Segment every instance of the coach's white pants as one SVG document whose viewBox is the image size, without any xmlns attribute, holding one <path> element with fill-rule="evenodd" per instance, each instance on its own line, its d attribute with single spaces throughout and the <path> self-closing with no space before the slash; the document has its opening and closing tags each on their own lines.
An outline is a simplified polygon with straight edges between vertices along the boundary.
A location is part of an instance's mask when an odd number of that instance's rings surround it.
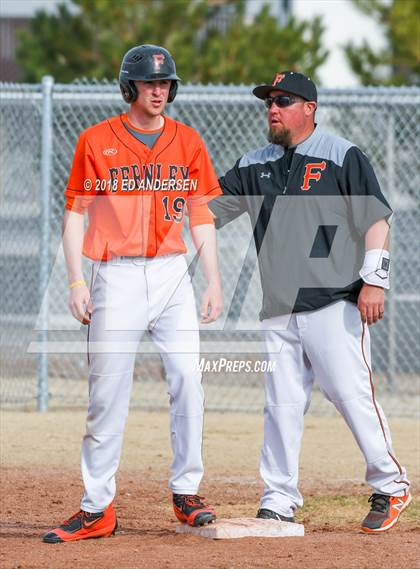
<svg viewBox="0 0 420 569">
<path fill-rule="evenodd" d="M 303 417 L 309 406 L 314 378 L 318 381 L 321 391 L 335 406 L 350 428 L 364 456 L 367 465 L 366 480 L 376 493 L 398 496 L 408 491 L 409 484 L 405 471 L 399 464 L 394 454 L 388 425 L 380 405 L 375 401 L 371 374 L 370 339 L 368 327 L 363 328 L 357 306 L 347 301 L 339 301 L 324 308 L 292 315 L 287 330 L 285 326 L 289 316 L 282 316 L 264 320 L 262 324 L 268 359 L 275 363 L 275 371 L 266 374 L 266 401 L 264 413 L 264 442 L 261 456 L 260 471 L 265 487 L 260 507 L 270 509 L 286 516 L 293 516 L 295 509 L 303 505 L 303 500 L 298 488 L 299 455 L 303 430 Z M 325 472 L 325 483 L 327 486 L 329 473 Z"/>
<path fill-rule="evenodd" d="M 81 508 L 87 512 L 103 511 L 113 499 L 116 491 L 115 476 L 119 464 L 125 424 L 128 413 L 137 345 L 145 330 L 149 331 L 160 352 L 165 367 L 171 414 L 171 438 L 173 457 L 169 487 L 175 493 L 196 494 L 203 474 L 202 451 L 202 434 L 204 399 L 199 368 L 199 337 L 195 301 L 184 255 L 169 255 L 155 258 L 120 258 L 107 262 L 93 264 L 93 282 L 91 294 L 93 309 L 88 341 L 89 355 L 89 404 L 86 431 L 83 441 L 81 462 L 84 490 Z"/>
</svg>

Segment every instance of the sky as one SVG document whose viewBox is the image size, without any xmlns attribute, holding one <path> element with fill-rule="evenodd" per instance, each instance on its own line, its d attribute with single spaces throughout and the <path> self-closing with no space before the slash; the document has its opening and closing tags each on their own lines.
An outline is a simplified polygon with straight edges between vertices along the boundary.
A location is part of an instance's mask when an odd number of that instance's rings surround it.
<svg viewBox="0 0 420 569">
<path fill-rule="evenodd" d="M 46 10 L 50 9 L 54 9 L 56 4 L 60 3 L 60 0 L 0 0 L 0 14 L 15 17 L 26 17 L 37 10 L 42 9 Z"/>
<path fill-rule="evenodd" d="M 357 44 L 361 44 L 364 38 L 368 39 L 371 46 L 375 48 L 384 46 L 384 38 L 376 23 L 370 18 L 363 14 L 353 6 L 349 0 L 294 0 L 293 11 L 297 18 L 309 18 L 319 14 L 323 16 L 325 26 L 324 41 L 326 47 L 330 49 L 330 55 L 326 62 L 319 70 L 319 75 L 323 85 L 327 87 L 350 87 L 358 85 L 358 81 L 348 66 L 341 46 L 352 40 Z"/>
<path fill-rule="evenodd" d="M 295 16 L 300 19 L 313 17 L 317 15 L 322 15 L 326 29 L 324 33 L 324 43 L 330 51 L 330 55 L 326 62 L 319 70 L 319 75 L 323 85 L 327 87 L 349 87 L 358 85 L 357 79 L 351 71 L 346 62 L 341 46 L 351 39 L 358 44 L 362 42 L 364 38 L 368 38 L 370 44 L 374 47 L 382 46 L 384 42 L 383 36 L 375 23 L 369 18 L 360 12 L 351 4 L 350 0 L 293 0 L 292 9 Z M 12 16 L 26 16 L 40 8 L 54 8 L 60 0 L 0 0 L 1 14 Z M 280 0 L 249 0 L 249 8 L 250 12 L 258 11 L 263 3 L 268 1 L 275 5 Z"/>
</svg>

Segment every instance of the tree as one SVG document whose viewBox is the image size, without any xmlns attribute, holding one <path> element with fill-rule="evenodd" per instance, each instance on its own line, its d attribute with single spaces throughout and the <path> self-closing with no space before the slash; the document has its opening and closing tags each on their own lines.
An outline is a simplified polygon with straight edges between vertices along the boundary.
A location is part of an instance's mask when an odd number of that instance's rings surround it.
<svg viewBox="0 0 420 569">
<path fill-rule="evenodd" d="M 319 18 L 309 21 L 298 21 L 292 18 L 284 28 L 269 13 L 265 6 L 251 23 L 246 22 L 244 0 L 220 0 L 216 3 L 204 0 L 125 0 L 119 3 L 108 0 L 72 0 L 72 5 L 60 5 L 56 14 L 39 11 L 31 23 L 29 31 L 21 32 L 18 59 L 23 68 L 25 81 L 38 82 L 44 74 L 52 74 L 58 82 L 68 82 L 81 77 L 104 79 L 117 78 L 122 56 L 131 46 L 146 43 L 162 44 L 175 55 L 178 73 L 184 81 L 204 82 L 251 83 L 268 80 L 275 71 L 282 69 L 300 70 L 317 80 L 316 71 L 329 54 L 322 46 L 323 26 Z"/>
<path fill-rule="evenodd" d="M 358 0 L 352 0 L 353 4 L 359 8 L 362 12 L 372 17 L 384 31 L 387 44 L 385 48 L 375 51 L 365 39 L 361 46 L 356 46 L 354 42 L 348 43 L 345 48 L 346 56 L 352 69 L 364 85 L 420 85 L 420 2 L 416 0 Z"/>
<path fill-rule="evenodd" d="M 228 32 L 223 35 L 214 30 L 202 44 L 200 58 L 203 62 L 199 69 L 199 76 L 193 79 L 209 82 L 255 83 L 267 81 L 277 71 L 288 69 L 301 71 L 317 81 L 316 70 L 326 60 L 328 53 L 322 46 L 322 35 L 324 30 L 320 18 L 316 18 L 310 21 L 298 21 L 291 17 L 285 27 L 280 27 L 276 19 L 270 15 L 268 6 L 264 6 L 251 24 L 246 22 L 243 6 L 239 6 Z"/>
<path fill-rule="evenodd" d="M 142 43 L 153 43 L 164 44 L 170 50 L 180 44 L 191 45 L 196 27 L 201 25 L 206 3 L 202 0 L 195 2 L 188 0 L 177 0 L 173 2 L 146 0 L 125 0 L 121 2 L 112 2 L 108 0 L 72 0 L 72 5 L 59 5 L 57 14 L 49 14 L 44 11 L 39 11 L 31 23 L 29 31 L 20 33 L 20 44 L 18 50 L 18 60 L 24 69 L 24 81 L 39 81 L 44 74 L 52 74 L 58 82 L 67 82 L 79 77 L 96 78 L 116 78 L 118 74 L 122 56 L 129 48 Z"/>
</svg>

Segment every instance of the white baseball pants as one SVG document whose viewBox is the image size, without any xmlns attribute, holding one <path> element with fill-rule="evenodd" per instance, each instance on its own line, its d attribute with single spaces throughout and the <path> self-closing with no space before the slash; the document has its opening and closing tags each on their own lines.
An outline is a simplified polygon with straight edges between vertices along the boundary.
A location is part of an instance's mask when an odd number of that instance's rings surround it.
<svg viewBox="0 0 420 569">
<path fill-rule="evenodd" d="M 120 257 L 108 262 L 95 262 L 92 267 L 93 274 L 91 292 L 93 310 L 88 338 L 89 378 L 89 403 L 86 430 L 82 445 L 81 465 L 84 488 L 81 509 L 90 512 L 103 511 L 114 498 L 116 490 L 115 477 L 119 465 L 124 431 L 129 405 L 137 346 L 144 332 L 149 331 L 161 354 L 166 373 L 167 387 L 170 400 L 171 426 L 171 439 L 173 455 L 169 485 L 173 493 L 196 494 L 203 474 L 202 452 L 202 435 L 204 399 L 199 368 L 199 332 L 194 295 L 185 257 L 180 254 L 153 258 L 135 257 Z"/>
<path fill-rule="evenodd" d="M 405 471 L 395 458 L 388 425 L 382 409 L 375 399 L 371 371 L 370 339 L 368 327 L 362 325 L 356 304 L 346 301 L 339 301 L 321 309 L 263 320 L 262 325 L 268 359 L 275 362 L 275 370 L 265 376 L 266 402 L 264 412 L 264 442 L 261 456 L 260 471 L 265 487 L 259 507 L 270 509 L 285 516 L 292 517 L 297 507 L 303 506 L 303 500 L 298 488 L 299 455 L 304 424 L 304 415 L 309 407 L 313 384 L 315 377 L 324 396 L 333 403 L 350 428 L 364 456 L 367 465 L 366 480 L 374 492 L 394 496 L 401 496 L 408 492 L 409 483 Z M 328 471 L 324 482 L 328 485 Z"/>
</svg>

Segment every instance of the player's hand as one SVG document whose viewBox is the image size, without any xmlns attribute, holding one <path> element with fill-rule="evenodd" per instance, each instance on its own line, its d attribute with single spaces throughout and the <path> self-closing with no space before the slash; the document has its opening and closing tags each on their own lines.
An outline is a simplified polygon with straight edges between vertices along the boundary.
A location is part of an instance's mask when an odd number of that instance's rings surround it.
<svg viewBox="0 0 420 569">
<path fill-rule="evenodd" d="M 371 325 L 384 317 L 384 301 L 385 293 L 383 288 L 364 283 L 358 297 L 358 308 L 360 312 L 362 322 Z"/>
<path fill-rule="evenodd" d="M 210 323 L 216 320 L 220 315 L 222 311 L 223 307 L 223 300 L 221 286 L 219 282 L 210 283 L 203 295 L 200 310 L 200 314 L 201 318 L 200 322 L 206 324 Z"/>
<path fill-rule="evenodd" d="M 74 288 L 70 290 L 69 307 L 73 316 L 79 321 L 84 324 L 90 324 L 91 319 L 91 315 L 93 307 L 90 298 L 90 293 L 88 287 L 85 285 Z"/>
</svg>

